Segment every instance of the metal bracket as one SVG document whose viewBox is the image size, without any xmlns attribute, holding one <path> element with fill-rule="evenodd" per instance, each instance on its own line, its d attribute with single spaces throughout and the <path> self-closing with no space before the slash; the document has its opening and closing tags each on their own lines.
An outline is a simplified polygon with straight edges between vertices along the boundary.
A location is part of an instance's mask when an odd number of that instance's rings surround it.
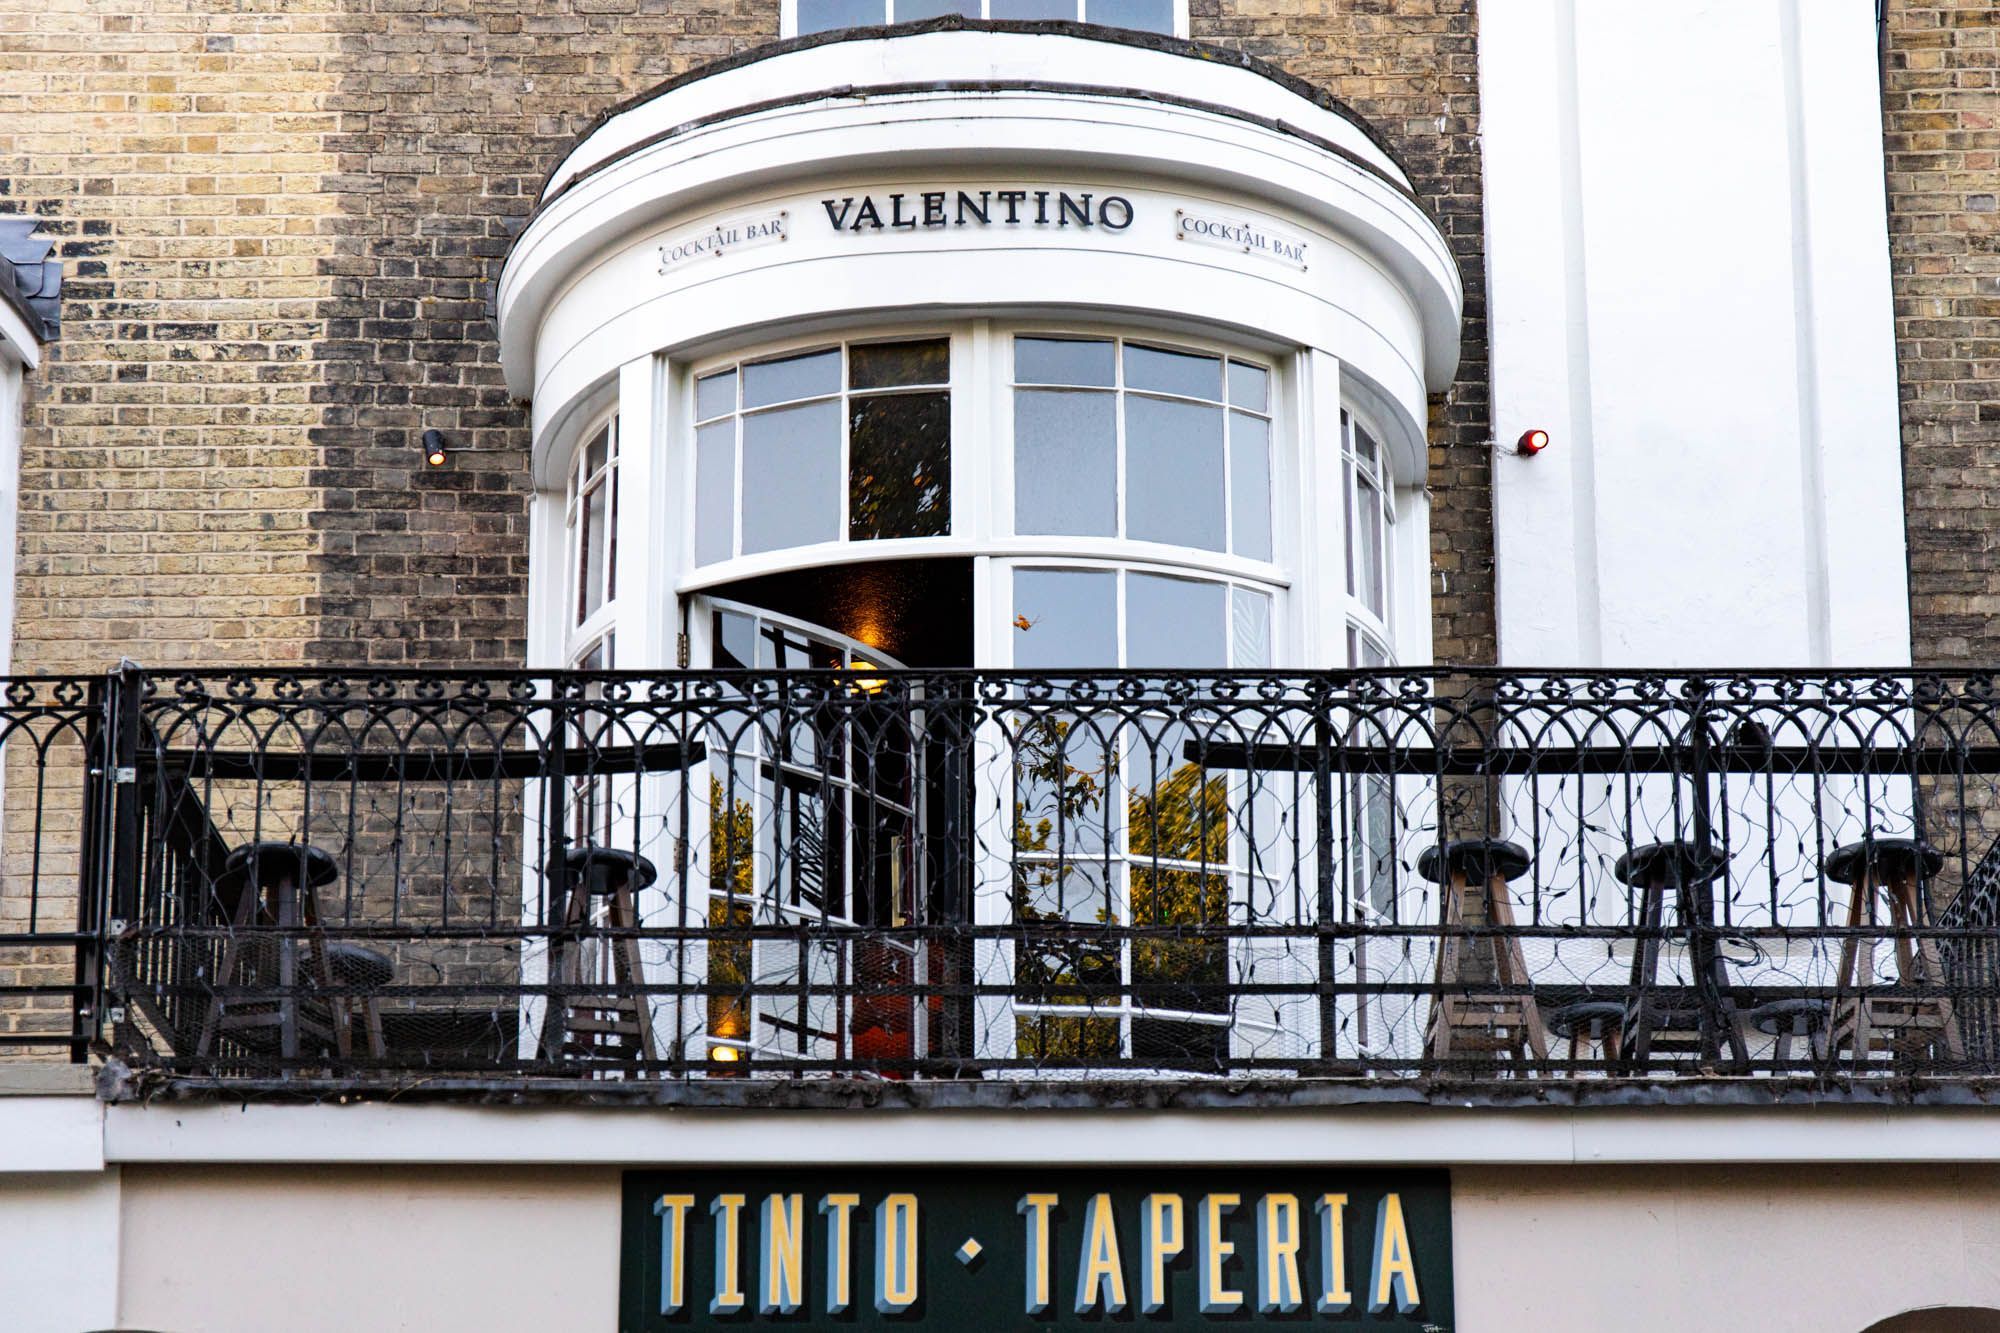
<svg viewBox="0 0 2000 1333">
<path fill-rule="evenodd" d="M 137 783 L 137 770 L 135 766 L 118 766 L 113 771 L 113 781 L 118 784 L 124 784 Z"/>
</svg>

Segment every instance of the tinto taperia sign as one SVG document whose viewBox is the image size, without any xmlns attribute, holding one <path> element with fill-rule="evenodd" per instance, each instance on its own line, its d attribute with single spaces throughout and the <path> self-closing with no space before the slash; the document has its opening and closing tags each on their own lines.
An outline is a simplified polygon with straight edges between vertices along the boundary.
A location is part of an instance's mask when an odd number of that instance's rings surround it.
<svg viewBox="0 0 2000 1333">
<path fill-rule="evenodd" d="M 1162 1168 L 1122 1170 L 717 1169 L 627 1172 L 624 1185 L 620 1329 L 811 1327 L 939 1329 L 957 1333 L 1002 1329 L 1220 1329 L 1230 1325 L 1355 1326 L 1387 1330 L 1449 1330 L 1453 1323 L 1448 1178 L 1442 1171 L 1357 1171 L 1329 1168 Z"/>
</svg>

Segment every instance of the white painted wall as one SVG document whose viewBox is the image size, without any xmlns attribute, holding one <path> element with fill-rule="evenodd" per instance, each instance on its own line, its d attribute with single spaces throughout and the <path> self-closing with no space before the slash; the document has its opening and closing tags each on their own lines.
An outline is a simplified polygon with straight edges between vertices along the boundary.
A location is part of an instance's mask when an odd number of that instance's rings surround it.
<svg viewBox="0 0 2000 1333">
<path fill-rule="evenodd" d="M 12 1333 L 69 1333 L 117 1326 L 115 1275 L 119 1267 L 120 1171 L 113 1170 L 0 1175 L 0 1302 L 0 1324 Z"/>
<path fill-rule="evenodd" d="M 1457 1327 L 1482 1333 L 1615 1330 L 1619 1333 L 1858 1333 L 1884 1317 L 1933 1305 L 2000 1306 L 2000 1174 L 1991 1168 L 1638 1168 L 1550 1171 L 1454 1169 L 1452 1212 Z"/>
<path fill-rule="evenodd" d="M 1897 400 L 1872 0 L 1690 0 L 1670 5 L 1629 5 L 1616 0 L 1486 0 L 1479 21 L 1496 465 L 1494 478 L 1500 661 L 1512 665 L 1897 665 L 1910 654 Z M 1531 460 L 1513 455 L 1512 442 L 1530 426 L 1551 431 L 1553 447 Z"/>
</svg>

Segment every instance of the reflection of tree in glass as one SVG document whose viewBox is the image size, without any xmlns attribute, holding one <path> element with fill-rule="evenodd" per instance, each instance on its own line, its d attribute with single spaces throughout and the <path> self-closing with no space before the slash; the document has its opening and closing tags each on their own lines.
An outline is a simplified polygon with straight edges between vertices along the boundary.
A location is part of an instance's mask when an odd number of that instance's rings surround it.
<svg viewBox="0 0 2000 1333">
<path fill-rule="evenodd" d="M 748 927 L 752 922 L 751 904 L 754 896 L 754 809 L 749 799 L 728 800 L 720 780 L 710 776 L 709 882 L 711 895 L 708 924 L 711 928 Z M 746 939 L 714 940 L 708 946 L 708 1030 L 713 1037 L 743 1039 L 750 1030 L 745 998 L 751 967 L 751 942 Z"/>
<path fill-rule="evenodd" d="M 1170 869 L 1141 864 L 1146 860 L 1190 862 L 1219 869 L 1228 863 L 1228 784 L 1222 776 L 1203 778 L 1203 768 L 1183 763 L 1150 793 L 1136 788 L 1128 795 L 1128 845 L 1134 859 L 1131 899 L 1135 926 L 1201 926 L 1227 922 L 1229 881 L 1226 875 L 1195 869 Z M 1225 1011 L 1228 952 L 1226 941 L 1197 938 L 1152 937 L 1135 940 L 1133 955 L 1135 1002 L 1146 1007 Z"/>
<path fill-rule="evenodd" d="M 905 393 L 853 398 L 850 403 L 849 440 L 849 535 L 852 540 L 936 536 L 949 533 L 950 437 L 949 393 Z"/>
<path fill-rule="evenodd" d="M 1017 741 L 1014 845 L 1018 853 L 1063 853 L 1063 861 L 1016 858 L 1014 877 L 1015 920 L 1025 924 L 1078 923 L 1077 906 L 1088 906 L 1090 921 L 1117 925 L 1115 905 L 1105 886 L 1112 858 L 1089 851 L 1092 832 L 1102 831 L 1108 793 L 1119 775 L 1114 747 L 1058 718 L 1040 718 L 1021 729 Z M 1175 768 L 1149 791 L 1135 788 L 1126 797 L 1132 921 L 1139 926 L 1200 926 L 1227 922 L 1229 790 L 1227 780 L 1190 763 Z M 1131 954 L 1135 1008 L 1226 1012 L 1227 941 L 1170 937 L 1136 939 Z M 1021 950 L 1016 978 L 1025 1001 L 1050 1005 L 1115 1002 L 1121 984 L 1117 942 L 1088 940 L 1072 930 L 1064 937 Z M 1054 1061 L 1102 1059 L 1120 1054 L 1118 1023 L 1110 1018 L 1022 1017 L 1016 1029 L 1022 1055 Z M 1216 1028 L 1181 1034 L 1149 1019 L 1149 1031 L 1135 1030 L 1135 1042 L 1183 1054 L 1205 1049 L 1222 1035 Z"/>
<path fill-rule="evenodd" d="M 1016 738 L 1015 763 L 1014 845 L 1017 852 L 1061 854 L 1062 861 L 1015 858 L 1013 888 L 1015 921 L 1024 924 L 1073 923 L 1068 896 L 1079 891 L 1096 900 L 1092 920 L 1115 925 L 1111 902 L 1103 887 L 1105 859 L 1086 855 L 1078 846 L 1087 830 L 1103 828 L 1106 786 L 1115 773 L 1115 760 L 1097 737 L 1073 736 L 1073 721 L 1040 716 L 1023 725 Z M 1115 1001 L 1120 973 L 1117 943 L 1092 943 L 1070 931 L 1053 939 L 1022 947 L 1016 965 L 1018 991 L 1025 1002 L 1045 1004 L 1088 1004 L 1098 999 Z M 1055 1062 L 1116 1057 L 1121 1043 L 1116 1019 L 1024 1016 L 1017 1021 L 1017 1042 L 1021 1055 Z M 1099 761 L 1087 768 L 1071 761 L 1080 756 Z"/>
</svg>

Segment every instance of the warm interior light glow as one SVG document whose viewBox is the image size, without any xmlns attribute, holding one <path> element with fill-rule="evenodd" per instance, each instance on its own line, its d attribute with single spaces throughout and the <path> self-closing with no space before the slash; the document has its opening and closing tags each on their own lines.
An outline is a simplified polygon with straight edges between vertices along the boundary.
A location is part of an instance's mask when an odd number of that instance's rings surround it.
<svg viewBox="0 0 2000 1333">
<path fill-rule="evenodd" d="M 732 1046 L 711 1045 L 709 1053 L 711 1060 L 722 1062 L 736 1062 L 741 1060 L 741 1052 Z"/>
<path fill-rule="evenodd" d="M 863 693 L 872 694 L 879 693 L 886 685 L 886 680 L 880 677 L 857 677 L 852 682 L 852 688 Z M 851 658 L 848 670 L 855 672 L 873 671 L 882 669 L 876 664 L 859 658 Z"/>
</svg>

